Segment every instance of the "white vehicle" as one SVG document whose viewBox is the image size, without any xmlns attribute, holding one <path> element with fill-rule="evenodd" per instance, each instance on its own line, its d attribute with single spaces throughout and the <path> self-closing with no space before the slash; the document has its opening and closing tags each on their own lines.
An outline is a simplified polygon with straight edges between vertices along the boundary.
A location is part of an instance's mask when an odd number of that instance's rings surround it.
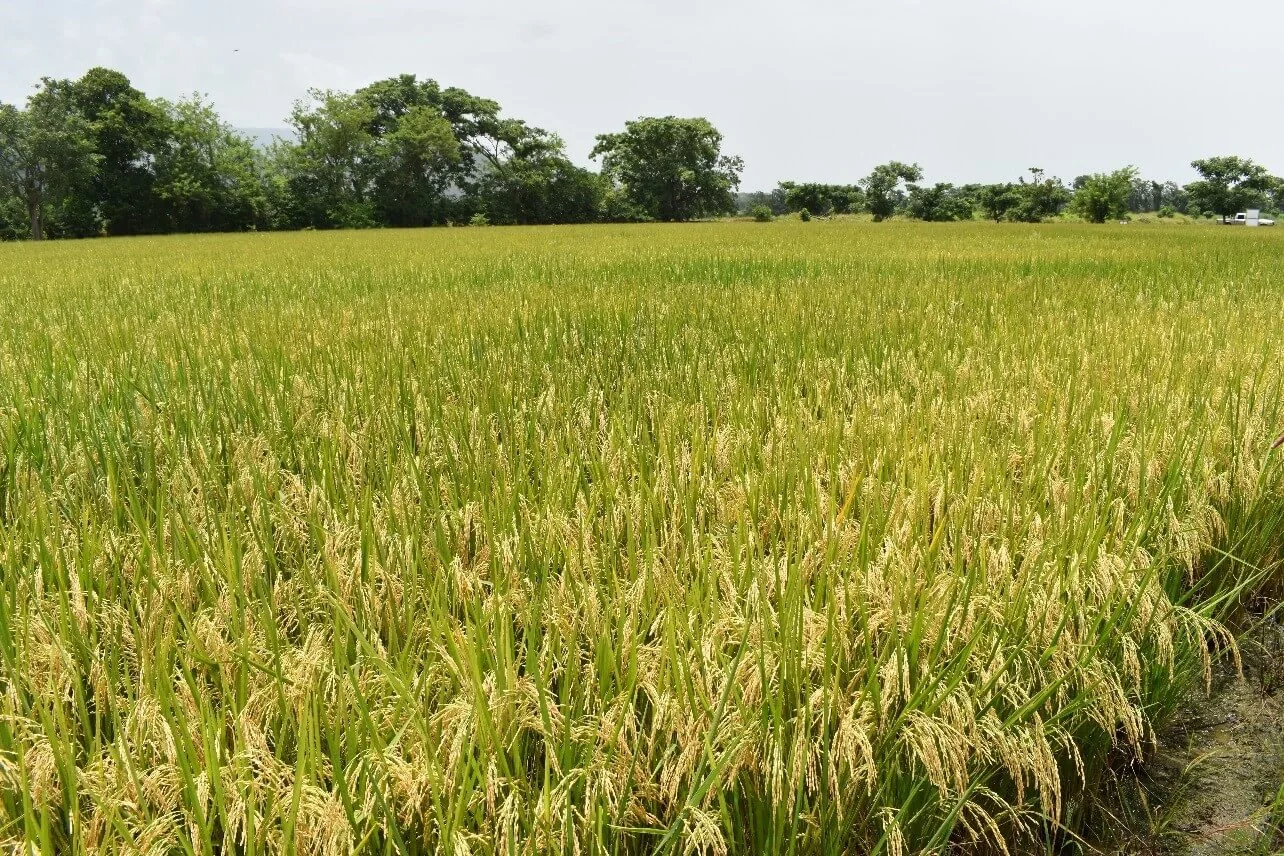
<svg viewBox="0 0 1284 856">
<path fill-rule="evenodd" d="M 1240 212 L 1233 217 L 1223 221 L 1228 225 L 1245 225 L 1249 223 L 1250 219 L 1247 212 Z M 1274 226 L 1275 222 L 1273 219 L 1257 217 L 1256 221 L 1259 226 Z"/>
</svg>

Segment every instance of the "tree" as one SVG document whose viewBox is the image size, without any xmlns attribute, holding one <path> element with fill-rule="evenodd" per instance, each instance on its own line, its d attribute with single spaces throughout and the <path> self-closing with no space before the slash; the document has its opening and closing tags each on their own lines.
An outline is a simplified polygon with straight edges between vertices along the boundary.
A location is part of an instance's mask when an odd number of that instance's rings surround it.
<svg viewBox="0 0 1284 856">
<path fill-rule="evenodd" d="M 1100 173 L 1087 176 L 1075 192 L 1071 203 L 1072 211 L 1092 223 L 1103 223 L 1107 220 L 1122 218 L 1128 213 L 1130 194 L 1133 190 L 1137 172 L 1134 167 L 1130 166 L 1110 173 Z"/>
<path fill-rule="evenodd" d="M 790 211 L 786 196 L 786 191 L 782 185 L 769 192 L 756 191 L 752 192 L 741 192 L 736 195 L 736 209 L 738 214 L 748 214 L 757 206 L 762 205 L 768 207 L 773 215 L 780 215 Z"/>
<path fill-rule="evenodd" d="M 722 135 L 706 118 L 643 117 L 626 123 L 624 132 L 599 135 L 590 157 L 602 158 L 603 174 L 619 184 L 632 206 L 650 218 L 665 221 L 684 221 L 700 217 L 723 214 L 734 210 L 733 191 L 738 187 L 743 165 L 741 158 L 721 154 Z"/>
<path fill-rule="evenodd" d="M 377 113 L 368 101 L 351 94 L 329 91 L 313 90 L 309 92 L 311 101 L 297 102 L 289 120 L 298 137 L 298 144 L 286 150 L 282 165 L 288 176 L 289 189 L 303 224 L 323 228 L 366 227 L 376 225 L 373 196 L 378 165 L 375 155 L 376 139 L 371 130 Z"/>
<path fill-rule="evenodd" d="M 172 132 L 166 107 L 152 100 L 132 86 L 125 74 L 97 66 L 75 81 L 46 81 L 46 87 L 61 88 L 88 125 L 88 133 L 98 160 L 93 177 L 76 202 L 81 235 L 102 230 L 112 234 L 135 234 L 164 231 L 171 227 L 155 192 L 155 157 L 170 144 Z"/>
<path fill-rule="evenodd" d="M 483 140 L 487 130 L 495 131 L 500 127 L 499 104 L 455 88 L 444 89 L 433 79 L 420 80 L 414 75 L 405 74 L 371 84 L 355 92 L 355 98 L 371 110 L 368 131 L 374 143 L 377 166 L 373 192 L 378 220 L 394 226 L 417 226 L 445 223 L 449 218 L 466 219 L 468 206 L 460 204 L 461 197 L 474 188 L 490 147 Z"/>
<path fill-rule="evenodd" d="M 158 101 L 171 132 L 169 141 L 157 154 L 155 160 L 155 192 L 162 205 L 168 231 L 196 232 L 209 231 L 239 231 L 266 224 L 267 199 L 262 176 L 261 163 L 251 142 L 234 131 L 200 95 L 175 102 Z"/>
<path fill-rule="evenodd" d="M 1169 205 L 1177 212 L 1184 214 L 1188 212 L 1189 202 L 1189 197 L 1184 188 L 1172 181 L 1168 181 L 1163 184 L 1161 199 L 1161 205 Z"/>
<path fill-rule="evenodd" d="M 1222 156 L 1193 161 L 1191 165 L 1203 178 L 1186 186 L 1186 190 L 1192 203 L 1201 210 L 1210 211 L 1221 216 L 1223 220 L 1245 208 L 1252 202 L 1261 201 L 1265 193 L 1270 190 L 1272 178 L 1265 168 L 1248 159 L 1235 156 Z"/>
<path fill-rule="evenodd" d="M 868 205 L 875 222 L 879 222 L 892 215 L 905 198 L 902 183 L 916 182 L 922 179 L 922 169 L 916 164 L 909 165 L 896 161 L 877 166 L 861 183 Z"/>
<path fill-rule="evenodd" d="M 932 222 L 942 222 L 972 219 L 974 211 L 972 200 L 964 193 L 953 185 L 948 183 L 938 183 L 930 187 L 924 187 L 909 184 L 906 210 L 909 216 L 916 219 Z"/>
<path fill-rule="evenodd" d="M 1278 177 L 1272 177 L 1270 192 L 1270 207 L 1272 211 L 1277 213 L 1284 210 L 1284 178 Z"/>
<path fill-rule="evenodd" d="M 810 213 L 829 214 L 842 214 L 855 212 L 861 210 L 865 204 L 864 194 L 859 186 L 830 184 L 782 182 L 780 188 L 784 195 L 787 210 L 793 212 L 807 209 Z"/>
<path fill-rule="evenodd" d="M 1018 185 L 1010 183 L 983 185 L 977 192 L 977 201 L 986 218 L 998 222 L 1009 218 L 1010 213 L 1015 210 L 1021 205 L 1022 199 Z"/>
<path fill-rule="evenodd" d="M 1071 198 L 1071 193 L 1058 178 L 1044 179 L 1045 171 L 1038 167 L 1030 167 L 1031 180 L 1027 182 L 1022 176 L 1014 187 L 1018 197 L 1018 204 L 1007 212 L 1006 219 L 1024 222 L 1040 222 L 1046 218 L 1058 215 L 1065 209 Z"/>
<path fill-rule="evenodd" d="M 563 154 L 560 140 L 556 140 L 556 145 L 540 152 L 528 152 L 507 159 L 499 165 L 486 170 L 476 189 L 477 203 L 493 224 L 538 224 L 594 222 L 602 217 L 607 189 L 604 178 L 570 162 Z"/>
<path fill-rule="evenodd" d="M 356 226 L 369 225 L 419 226 L 466 220 L 479 213 L 492 223 L 580 222 L 599 219 L 608 204 L 603 180 L 566 159 L 563 142 L 556 135 L 501 114 L 499 103 L 407 74 L 373 83 L 353 93 L 313 92 L 311 102 L 298 105 L 291 120 L 299 133 L 299 145 L 270 152 L 269 160 L 278 176 L 268 180 L 269 207 L 275 219 L 318 226 Z"/>
<path fill-rule="evenodd" d="M 376 142 L 373 155 L 375 161 L 374 196 L 379 220 L 398 226 L 418 226 L 439 223 L 445 219 L 447 192 L 460 180 L 463 155 L 460 144 L 448 120 L 429 106 L 410 107 Z"/>
<path fill-rule="evenodd" d="M 30 237 L 37 241 L 45 237 L 47 214 L 50 208 L 92 179 L 99 158 L 94 152 L 88 126 L 69 97 L 67 89 L 46 79 L 44 87 L 30 98 L 26 110 L 0 103 L 0 185 L 25 208 Z"/>
</svg>

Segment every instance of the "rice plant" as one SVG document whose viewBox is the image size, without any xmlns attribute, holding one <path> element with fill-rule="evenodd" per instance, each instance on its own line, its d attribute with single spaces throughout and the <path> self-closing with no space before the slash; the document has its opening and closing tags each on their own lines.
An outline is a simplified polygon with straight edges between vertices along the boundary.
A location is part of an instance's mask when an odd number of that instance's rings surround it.
<svg viewBox="0 0 1284 856">
<path fill-rule="evenodd" d="M 614 226 L 164 238 L 0 247 L 0 849 L 57 853 L 819 854 L 1040 851 L 1080 841 L 1091 821 L 1089 797 L 1115 765 L 1145 758 L 1158 725 L 1234 646 L 1237 611 L 1277 587 L 1284 534 L 1284 469 L 1271 443 L 1284 427 L 1284 239 L 1263 230 L 781 222 L 618 227 Z"/>
</svg>

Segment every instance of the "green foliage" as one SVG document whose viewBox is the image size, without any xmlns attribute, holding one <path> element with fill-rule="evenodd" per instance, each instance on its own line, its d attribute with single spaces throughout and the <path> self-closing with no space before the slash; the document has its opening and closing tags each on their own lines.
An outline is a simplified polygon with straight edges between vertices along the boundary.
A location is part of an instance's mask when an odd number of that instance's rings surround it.
<svg viewBox="0 0 1284 856">
<path fill-rule="evenodd" d="M 857 185 L 785 182 L 769 193 L 736 193 L 744 163 L 721 152 L 722 136 L 706 118 L 647 117 L 627 123 L 623 132 L 599 135 L 592 157 L 602 159 L 598 174 L 572 163 L 559 136 L 504 114 L 496 101 L 404 73 L 349 92 L 312 90 L 290 113 L 294 137 L 262 148 L 233 131 L 200 94 L 173 102 L 149 98 L 118 71 L 95 67 L 76 80 L 44 79 L 23 107 L 0 105 L 0 236 L 60 237 L 260 229 L 412 227 L 464 222 L 478 212 L 494 224 L 683 221 L 765 206 L 773 213 L 844 214 L 868 210 L 877 222 L 899 213 L 923 220 L 969 219 L 977 210 L 990 220 L 1038 222 L 1061 214 L 1072 200 L 1070 189 L 1038 168 L 1014 184 L 922 186 L 918 164 L 882 163 Z M 1229 156 L 1193 162 L 1204 178 L 1186 187 L 1131 176 L 1124 206 L 1126 210 L 1232 214 L 1251 205 L 1272 213 L 1284 208 L 1284 182 L 1245 158 Z M 1080 176 L 1075 182 L 1075 209 L 1088 219 L 1119 215 L 1117 187 L 1105 192 L 1101 176 Z"/>
<path fill-rule="evenodd" d="M 1107 220 L 1124 218 L 1128 213 L 1128 200 L 1138 171 L 1130 166 L 1108 173 L 1100 173 L 1084 177 L 1082 182 L 1078 182 L 1071 203 L 1072 210 L 1088 222 L 1103 223 Z"/>
<path fill-rule="evenodd" d="M 30 225 L 27 220 L 26 213 L 21 203 L 15 195 L 0 194 L 0 241 L 17 240 L 30 237 Z"/>
<path fill-rule="evenodd" d="M 604 175 L 619 185 L 633 206 L 649 218 L 664 221 L 684 221 L 734 211 L 733 191 L 738 187 L 743 164 L 740 158 L 721 154 L 722 135 L 706 118 L 643 117 L 627 123 L 624 132 L 599 135 L 590 157 L 602 159 Z"/>
<path fill-rule="evenodd" d="M 1019 185 L 1011 183 L 983 185 L 978 191 L 976 196 L 979 207 L 986 218 L 998 222 L 1009 219 L 1011 213 L 1017 209 L 1022 204 L 1022 195 Z"/>
<path fill-rule="evenodd" d="M 473 227 L 484 227 L 490 225 L 490 221 L 485 214 L 479 212 L 472 215 L 469 221 L 469 225 Z"/>
<path fill-rule="evenodd" d="M 374 195 L 380 165 L 376 155 L 376 139 L 372 131 L 377 113 L 374 105 L 357 95 L 331 91 L 311 90 L 310 101 L 296 103 L 289 120 L 299 138 L 286 165 L 291 191 L 306 224 L 324 228 L 358 228 L 376 223 Z"/>
<path fill-rule="evenodd" d="M 1278 215 L 1284 212 L 1284 178 L 1278 177 L 1273 177 L 1270 183 L 1269 198 L 1269 210 Z"/>
<path fill-rule="evenodd" d="M 782 187 L 778 187 L 769 192 L 742 192 L 737 194 L 737 212 L 747 215 L 755 206 L 762 205 L 767 206 L 773 215 L 779 215 L 787 213 L 791 210 L 786 200 L 786 192 Z"/>
<path fill-rule="evenodd" d="M 215 231 L 240 231 L 267 226 L 268 199 L 262 175 L 262 162 L 251 142 L 238 134 L 218 116 L 213 107 L 199 96 L 171 103 L 162 100 L 157 103 L 164 112 L 170 129 L 170 139 L 154 162 L 156 196 L 161 200 L 170 231 L 194 232 Z"/>
<path fill-rule="evenodd" d="M 76 212 L 75 195 L 93 181 L 101 157 L 94 151 L 90 125 L 79 111 L 69 85 L 46 79 L 40 89 L 30 97 L 25 110 L 0 103 L 0 185 L 25 211 L 30 236 L 37 241 L 45 237 L 50 212 L 57 210 Z M 73 218 L 63 217 L 64 223 Z"/>
<path fill-rule="evenodd" d="M 757 205 L 749 212 L 756 222 L 769 222 L 774 219 L 774 215 L 770 207 L 765 205 Z"/>
<path fill-rule="evenodd" d="M 179 141 L 166 104 L 150 99 L 132 85 L 127 77 L 118 71 L 99 67 L 90 70 L 78 80 L 45 83 L 66 89 L 79 114 L 88 125 L 90 146 L 97 157 L 96 169 L 88 186 L 79 189 L 75 203 L 82 209 L 82 220 L 93 225 L 76 230 L 76 235 L 96 234 L 100 231 L 115 235 L 140 234 L 170 231 L 175 227 L 164 211 L 165 203 L 157 194 L 155 161 Z"/>
<path fill-rule="evenodd" d="M 799 212 L 799 218 L 801 222 L 811 222 L 812 216 L 809 210 L 803 207 Z"/>
<path fill-rule="evenodd" d="M 600 176 L 573 164 L 563 155 L 561 140 L 549 136 L 546 148 L 525 152 L 486 169 L 476 187 L 477 200 L 493 223 L 512 224 L 588 223 L 603 219 L 607 206 L 608 183 Z"/>
<path fill-rule="evenodd" d="M 916 164 L 909 165 L 896 161 L 877 166 L 862 182 L 861 186 L 866 198 L 866 202 L 875 222 L 879 222 L 893 215 L 905 200 L 904 183 L 920 181 L 922 177 L 922 169 Z"/>
<path fill-rule="evenodd" d="M 974 214 L 974 206 L 971 197 L 960 189 L 949 183 L 938 183 L 930 187 L 910 185 L 906 208 L 906 212 L 911 218 L 932 222 L 971 220 Z"/>
<path fill-rule="evenodd" d="M 1157 216 L 1162 219 L 1171 219 L 1175 217 L 1177 213 L 1173 207 L 1169 205 L 1162 205 L 1157 212 Z"/>
<path fill-rule="evenodd" d="M 787 210 L 792 211 L 806 210 L 824 215 L 853 213 L 864 209 L 865 203 L 864 193 L 859 186 L 852 185 L 782 182 L 780 188 L 783 194 Z"/>
<path fill-rule="evenodd" d="M 490 222 L 517 224 L 594 221 L 605 216 L 607 186 L 599 177 L 571 163 L 565 156 L 563 142 L 555 135 L 502 115 L 498 104 L 456 88 L 442 89 L 435 81 L 404 75 L 372 84 L 352 94 L 313 93 L 313 103 L 297 107 L 293 121 L 299 136 L 297 151 L 282 163 L 303 221 L 319 226 L 352 226 L 351 213 L 336 215 L 336 199 L 346 199 L 363 220 L 397 226 L 433 225 L 470 216 L 470 212 L 483 212 Z"/>
<path fill-rule="evenodd" d="M 1057 178 L 1045 178 L 1043 169 L 1033 167 L 1029 169 L 1032 178 L 1027 182 L 1023 176 L 1016 186 L 1019 201 L 1015 208 L 1008 212 L 1007 219 L 1022 222 L 1039 222 L 1062 213 L 1069 203 L 1072 197 L 1071 191 Z"/>
<path fill-rule="evenodd" d="M 995 221 L 1038 222 L 1061 213 L 1070 201 L 1072 194 L 1058 178 L 1045 179 L 1042 170 L 1035 168 L 1031 170 L 1033 180 L 1027 181 L 1023 178 L 1014 183 L 1002 183 L 976 186 L 973 195 L 976 206 L 986 219 Z M 1076 178 L 1076 185 L 1088 179 L 1087 175 Z"/>
<path fill-rule="evenodd" d="M 1187 185 L 1185 189 L 1193 204 L 1202 210 L 1211 212 L 1223 218 L 1234 215 L 1252 204 L 1262 205 L 1275 180 L 1264 167 L 1249 159 L 1236 156 L 1222 156 L 1193 161 L 1191 165 L 1203 176 L 1200 180 Z"/>
</svg>

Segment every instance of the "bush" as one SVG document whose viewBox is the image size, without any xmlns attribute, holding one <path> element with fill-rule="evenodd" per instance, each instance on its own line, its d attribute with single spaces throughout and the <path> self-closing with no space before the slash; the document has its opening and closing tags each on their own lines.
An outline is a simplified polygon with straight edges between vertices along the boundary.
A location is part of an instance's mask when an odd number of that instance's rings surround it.
<svg viewBox="0 0 1284 856">
<path fill-rule="evenodd" d="M 1127 200 L 1131 184 L 1136 176 L 1136 168 L 1128 167 L 1109 173 L 1101 173 L 1083 177 L 1071 201 L 1072 211 L 1092 223 L 1103 223 L 1108 220 L 1123 219 L 1127 214 Z"/>
<path fill-rule="evenodd" d="M 773 220 L 774 216 L 772 210 L 766 205 L 760 204 L 754 206 L 750 211 L 751 215 L 756 222 L 768 222 Z"/>
<path fill-rule="evenodd" d="M 479 212 L 472 215 L 469 221 L 469 225 L 477 227 L 486 226 L 490 226 L 490 222 L 485 214 Z"/>
<path fill-rule="evenodd" d="M 971 220 L 975 214 L 971 197 L 948 183 L 938 183 L 930 188 L 911 184 L 906 211 L 911 218 L 932 222 L 942 222 L 964 220 Z"/>
<path fill-rule="evenodd" d="M 1176 211 L 1171 205 L 1164 205 L 1159 208 L 1157 215 L 1158 217 L 1164 219 L 1169 219 L 1175 217 Z"/>
<path fill-rule="evenodd" d="M 803 222 L 809 222 L 812 218 L 810 213 L 805 207 L 799 211 L 799 219 Z"/>
</svg>

